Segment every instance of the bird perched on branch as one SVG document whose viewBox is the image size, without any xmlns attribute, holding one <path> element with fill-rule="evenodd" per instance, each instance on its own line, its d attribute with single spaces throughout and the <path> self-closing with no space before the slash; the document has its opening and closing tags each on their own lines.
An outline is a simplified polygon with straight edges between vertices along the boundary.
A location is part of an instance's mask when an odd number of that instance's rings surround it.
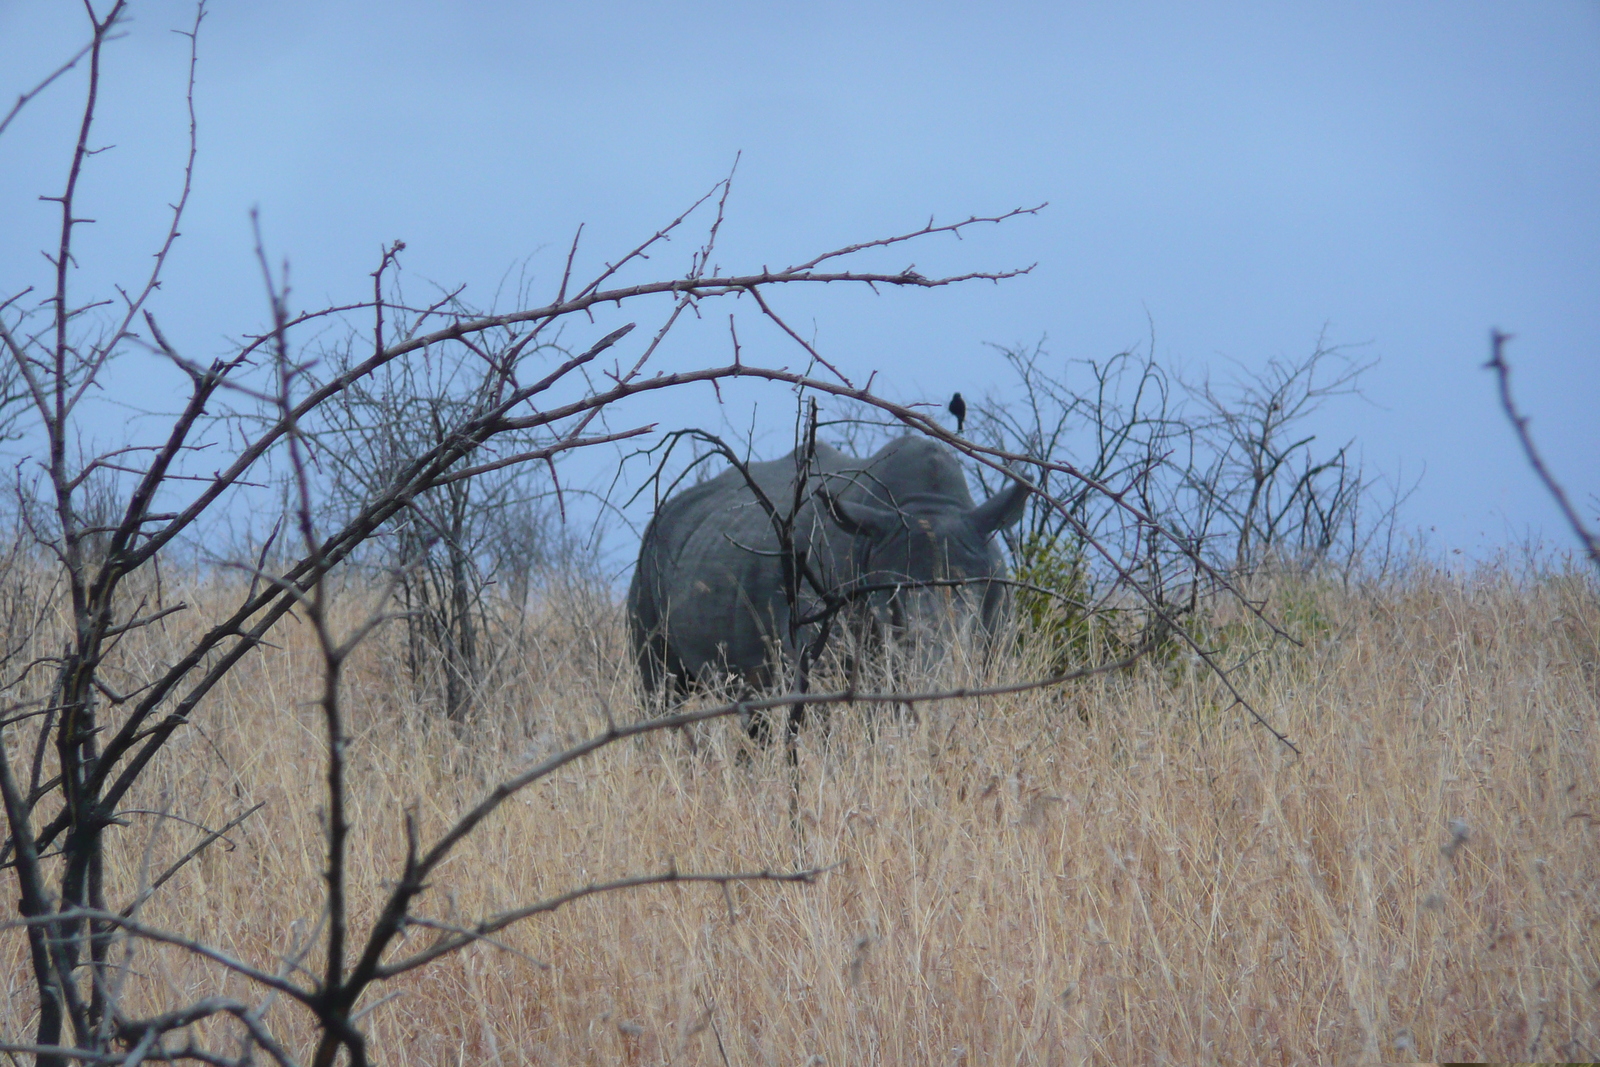
<svg viewBox="0 0 1600 1067">
<path fill-rule="evenodd" d="M 957 420 L 957 433 L 961 434 L 964 429 L 964 422 L 967 410 L 966 404 L 960 393 L 956 392 L 951 399 L 948 406 L 949 413 Z"/>
</svg>

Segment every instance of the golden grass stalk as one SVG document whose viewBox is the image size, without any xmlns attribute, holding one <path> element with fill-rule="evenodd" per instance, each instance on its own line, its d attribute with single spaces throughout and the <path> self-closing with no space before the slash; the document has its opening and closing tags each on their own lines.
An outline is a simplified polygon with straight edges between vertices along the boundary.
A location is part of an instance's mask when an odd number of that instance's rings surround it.
<svg viewBox="0 0 1600 1067">
<path fill-rule="evenodd" d="M 661 735 L 617 745 L 520 795 L 474 835 L 435 879 L 420 912 L 452 927 L 590 882 L 667 869 L 719 871 L 840 864 L 814 886 L 650 887 L 588 900 L 531 920 L 380 989 L 362 1019 L 376 1062 L 402 1064 L 1078 1064 L 1590 1059 L 1600 1057 L 1600 608 L 1592 584 L 1572 575 L 1519 580 L 1492 568 L 1464 578 L 1418 569 L 1403 581 L 1370 591 L 1285 578 L 1267 592 L 1308 644 L 1267 650 L 1239 674 L 1259 709 L 1303 748 L 1299 759 L 1231 709 L 1205 672 L 1170 664 L 1045 692 L 921 707 L 915 720 L 844 708 L 803 734 L 796 774 L 779 749 L 751 752 L 733 723 L 703 729 L 697 739 Z M 266 805 L 152 896 L 140 916 L 273 971 L 320 936 L 324 736 L 314 703 L 319 668 L 310 635 L 291 620 L 211 698 L 129 807 L 217 826 L 256 802 Z M 415 809 L 425 839 L 525 763 L 639 711 L 618 612 L 607 596 L 548 596 L 526 620 L 470 726 L 458 730 L 412 698 L 398 635 L 380 630 L 348 667 L 354 928 L 360 930 L 401 865 L 403 810 Z M 243 980 L 178 949 L 132 944 L 123 1010 L 154 1013 L 210 994 L 262 1000 Z M 113 900 L 123 900 L 195 843 L 202 831 L 156 814 L 127 813 L 114 845 Z M 24 937 L 0 932 L 0 1037 L 25 1040 L 34 1010 Z M 127 640 L 119 667 L 130 679 L 177 648 L 186 625 L 177 617 Z M 279 998 L 264 1019 L 300 1055 L 315 1041 L 308 1018 Z M 372 591 L 352 587 L 338 601 L 351 629 L 373 608 Z M 181 595 L 193 605 L 220 604 L 227 582 L 208 576 Z M 440 930 L 414 927 L 402 950 L 423 948 Z M 1244 641 L 1229 618 L 1215 618 L 1218 639 Z"/>
</svg>

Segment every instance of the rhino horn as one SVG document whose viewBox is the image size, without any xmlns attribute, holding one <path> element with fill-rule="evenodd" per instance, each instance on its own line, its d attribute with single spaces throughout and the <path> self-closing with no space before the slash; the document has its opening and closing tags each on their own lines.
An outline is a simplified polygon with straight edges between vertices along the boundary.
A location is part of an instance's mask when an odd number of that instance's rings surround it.
<svg viewBox="0 0 1600 1067">
<path fill-rule="evenodd" d="M 983 537 L 1010 526 L 1020 520 L 1033 486 L 1023 478 L 1015 477 L 1012 484 L 973 509 L 970 515 L 975 526 Z"/>
</svg>

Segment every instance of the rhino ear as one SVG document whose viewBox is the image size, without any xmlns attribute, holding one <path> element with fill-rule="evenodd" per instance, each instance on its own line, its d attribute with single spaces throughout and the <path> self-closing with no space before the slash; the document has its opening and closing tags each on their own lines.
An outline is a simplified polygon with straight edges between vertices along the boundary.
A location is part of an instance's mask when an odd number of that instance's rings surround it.
<svg viewBox="0 0 1600 1067">
<path fill-rule="evenodd" d="M 819 494 L 832 519 L 847 533 L 853 536 L 868 536 L 880 538 L 886 535 L 898 521 L 894 512 L 871 505 L 841 500 L 830 493 Z"/>
<path fill-rule="evenodd" d="M 985 537 L 1020 520 L 1033 487 L 1031 483 L 1020 477 L 1015 477 L 1012 484 L 973 509 L 970 516 L 978 531 Z"/>
</svg>

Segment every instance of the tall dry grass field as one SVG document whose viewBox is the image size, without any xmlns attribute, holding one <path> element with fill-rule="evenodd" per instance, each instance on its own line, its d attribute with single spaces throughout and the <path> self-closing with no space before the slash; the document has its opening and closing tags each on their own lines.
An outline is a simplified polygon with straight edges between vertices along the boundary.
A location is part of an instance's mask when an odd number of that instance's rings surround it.
<svg viewBox="0 0 1600 1067">
<path fill-rule="evenodd" d="M 1047 693 L 922 707 L 915 723 L 846 710 L 804 736 L 796 776 L 777 751 L 746 756 L 735 724 L 704 730 L 697 748 L 668 734 L 617 745 L 517 797 L 436 877 L 422 912 L 455 923 L 625 873 L 837 866 L 814 885 L 667 886 L 583 900 L 391 985 L 363 1019 L 377 1062 L 396 1064 L 1079 1064 L 1588 1059 L 1600 1057 L 1600 700 L 1600 610 L 1592 584 L 1574 576 L 1514 579 L 1499 569 L 1459 579 L 1423 570 L 1374 591 L 1283 582 L 1272 603 L 1307 645 L 1263 650 L 1238 675 L 1247 694 L 1303 751 L 1297 758 L 1229 705 L 1205 673 L 1170 664 Z M 197 936 L 269 970 L 316 933 L 321 904 L 323 732 L 315 705 L 319 667 L 306 627 L 290 622 L 210 700 L 131 807 L 215 826 L 259 800 L 265 807 L 145 904 L 144 921 Z M 457 732 L 411 699 L 397 635 L 378 633 L 349 672 L 354 881 L 362 917 L 400 867 L 402 811 L 411 806 L 433 833 L 517 766 L 639 711 L 617 610 L 606 595 L 553 594 L 528 621 L 470 727 Z M 213 992 L 259 998 L 243 981 L 179 951 L 135 945 L 125 1008 L 150 1011 Z M 189 823 L 130 811 L 116 841 L 118 900 L 197 840 Z M 24 938 L 0 932 L 0 1034 L 25 1039 L 33 1011 Z M 129 675 L 169 654 L 184 624 L 176 617 L 119 650 Z M 303 1054 L 313 1040 L 306 1019 L 280 1000 L 266 1017 Z M 192 603 L 220 603 L 227 590 L 213 577 L 182 593 Z M 349 627 L 373 605 L 355 589 L 338 600 Z M 1218 638 L 1242 647 L 1239 627 L 1216 619 Z M 407 949 L 436 935 L 414 928 Z M 14 759 L 28 738 L 10 730 Z"/>
</svg>

